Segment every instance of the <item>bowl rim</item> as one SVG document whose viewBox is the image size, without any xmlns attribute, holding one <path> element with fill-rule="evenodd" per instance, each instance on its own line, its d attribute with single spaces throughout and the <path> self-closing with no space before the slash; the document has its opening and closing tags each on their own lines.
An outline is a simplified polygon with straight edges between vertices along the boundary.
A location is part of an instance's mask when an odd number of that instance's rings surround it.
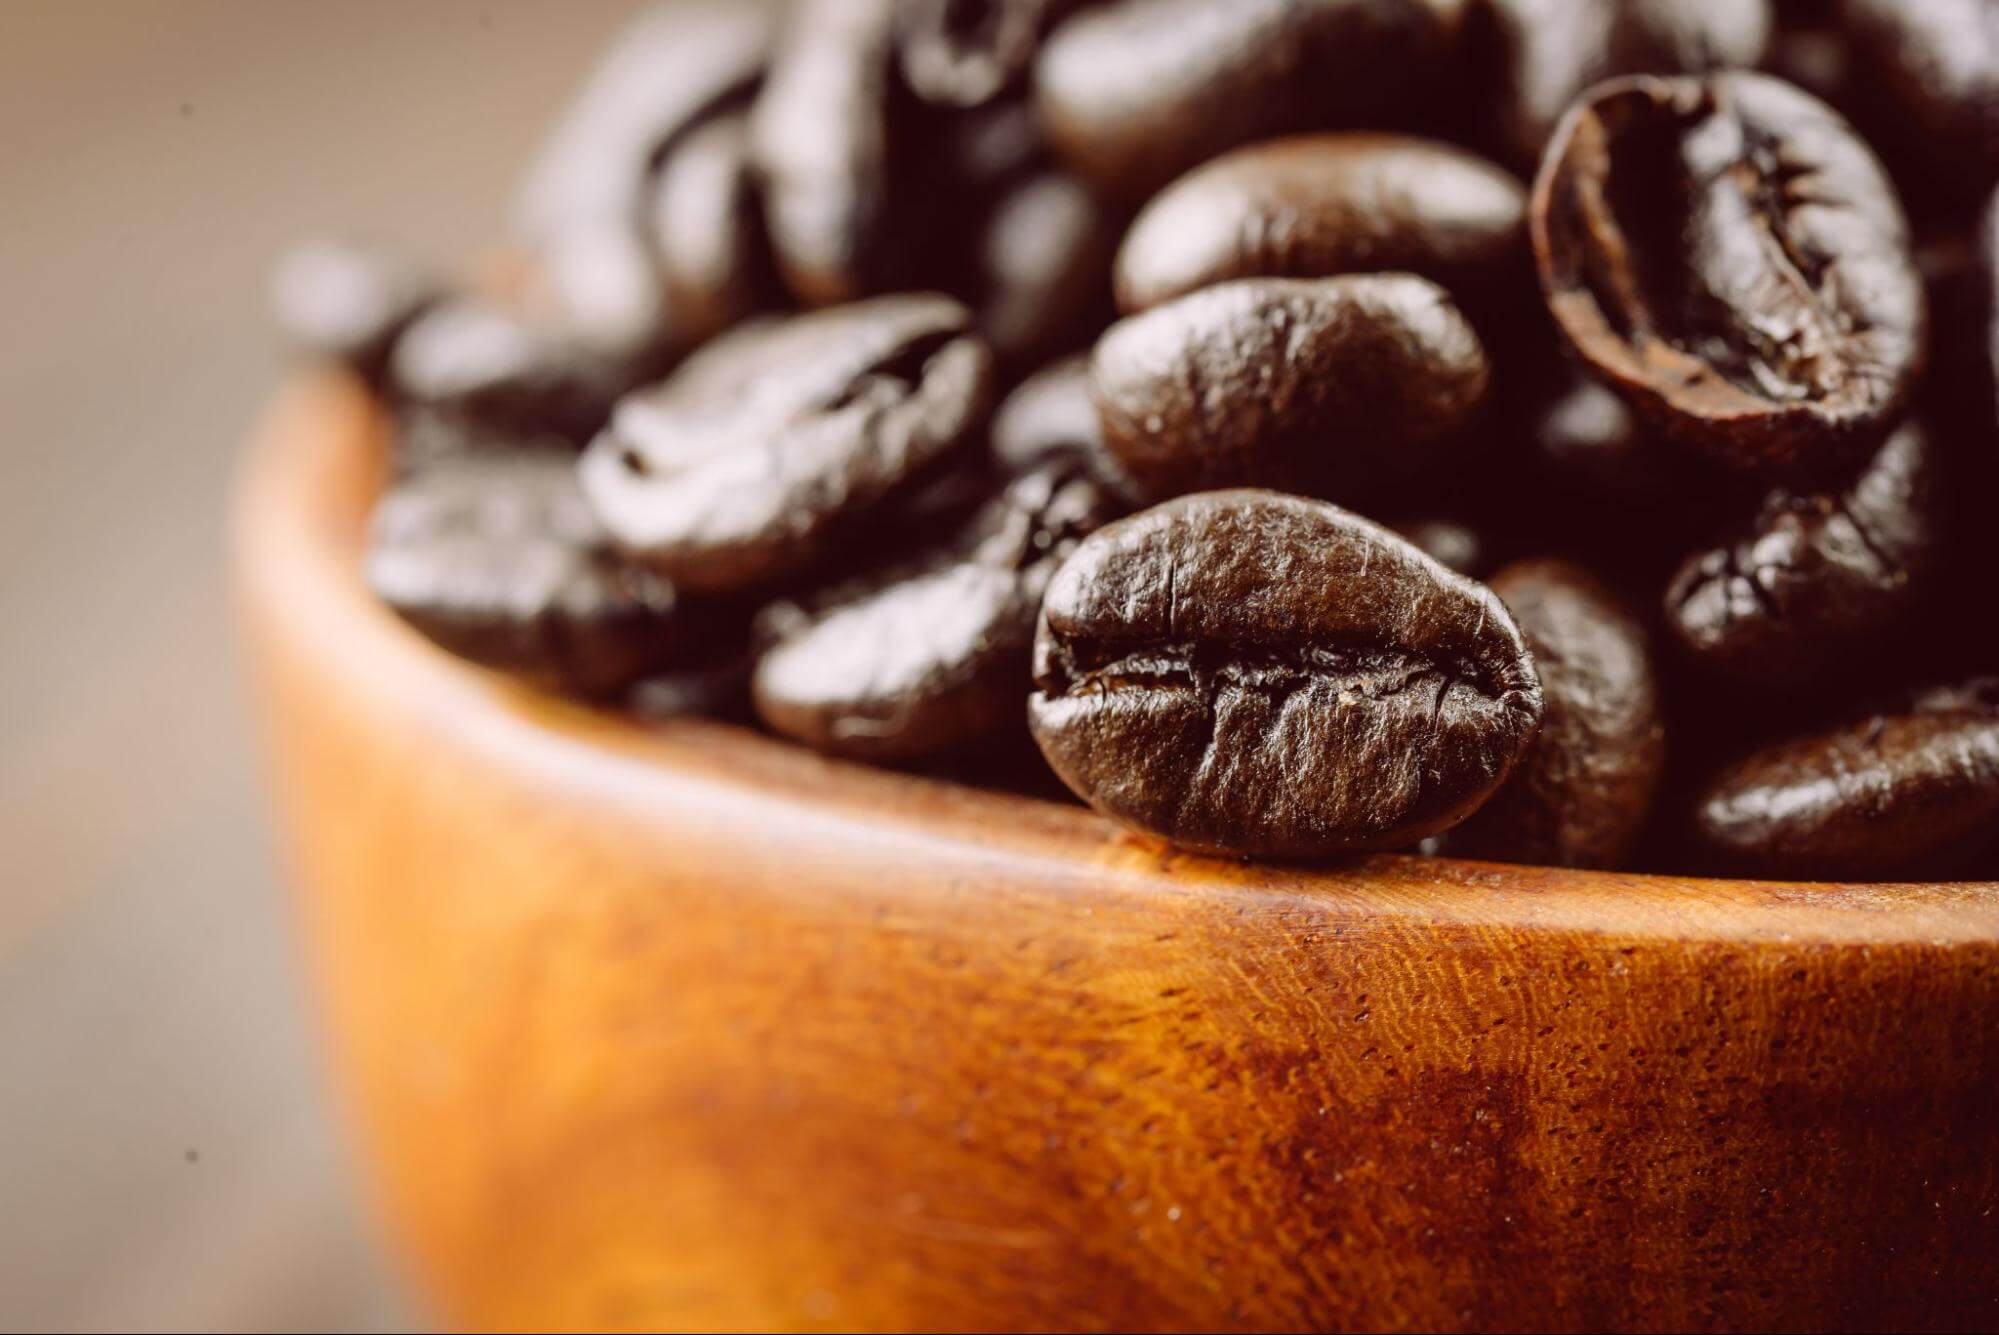
<svg viewBox="0 0 1999 1335">
<path fill-rule="evenodd" d="M 697 718 L 653 722 L 560 698 L 451 656 L 410 629 L 367 593 L 360 571 L 366 514 L 385 476 L 386 410 L 357 378 L 318 367 L 288 377 L 259 418 L 237 468 L 230 505 L 230 563 L 239 616 L 255 656 L 265 638 L 276 636 L 367 678 L 370 691 L 393 691 L 410 719 L 445 729 L 493 765 L 533 768 L 555 783 L 587 785 L 637 818 L 659 806 L 753 808 L 802 841 L 822 829 L 1008 857 L 1087 894 L 1091 879 L 1157 892 L 1239 897 L 1243 911 L 1284 910 L 1302 900 L 1345 902 L 1359 916 L 1440 925 L 1785 944 L 1999 944 L 1999 882 L 1826 883 L 1695 878 L 1648 873 L 1598 872 L 1381 853 L 1323 866 L 1254 862 L 1181 851 L 1124 831 L 1085 808 L 827 757 L 743 726 Z"/>
</svg>

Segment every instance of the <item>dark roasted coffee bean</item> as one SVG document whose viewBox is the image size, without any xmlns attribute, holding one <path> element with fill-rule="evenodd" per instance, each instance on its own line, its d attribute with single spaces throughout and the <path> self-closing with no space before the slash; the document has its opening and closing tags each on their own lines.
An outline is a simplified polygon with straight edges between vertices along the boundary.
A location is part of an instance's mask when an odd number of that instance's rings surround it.
<svg viewBox="0 0 1999 1335">
<path fill-rule="evenodd" d="M 980 329 L 1005 367 L 1025 368 L 1087 344 L 1111 318 L 1108 270 L 1119 236 L 1119 216 L 1098 200 L 1075 176 L 1053 169 L 1026 176 L 1001 195 L 979 228 L 972 275 L 972 296 Z"/>
<path fill-rule="evenodd" d="M 1598 382 L 1581 376 L 1571 376 L 1545 401 L 1532 424 L 1531 439 L 1537 454 L 1551 471 L 1607 495 L 1632 496 L 1658 492 L 1667 486 L 1676 462 L 1657 438 L 1639 428 L 1623 400 Z"/>
<path fill-rule="evenodd" d="M 1222 151 L 1272 134 L 1374 121 L 1410 110 L 1422 98 L 1421 85 L 1438 72 L 1456 37 L 1464 6 L 1461 0 L 1119 0 L 1079 13 L 1055 30 L 1043 47 L 1036 67 L 1036 94 L 1043 124 L 1059 155 L 1084 176 L 1112 194 L 1143 198 L 1182 172 Z"/>
<path fill-rule="evenodd" d="M 821 306 L 847 302 L 904 285 L 920 272 L 928 208 L 935 202 L 915 167 L 925 148 L 917 119 L 902 88 L 894 54 L 895 0 L 801 0 L 793 11 L 751 115 L 752 151 L 764 182 L 766 219 L 779 269 L 792 292 L 806 305 Z"/>
<path fill-rule="evenodd" d="M 1665 599 L 1666 623 L 1696 664 L 1739 679 L 1774 683 L 1798 680 L 1866 647 L 1870 641 L 1906 621 L 1926 592 L 1939 545 L 1942 495 L 1930 440 L 1921 426 L 1909 422 L 1890 437 L 1859 476 L 1842 490 L 1814 493 L 1773 490 L 1749 524 L 1713 547 L 1690 556 L 1673 578 Z"/>
<path fill-rule="evenodd" d="M 371 589 L 410 624 L 446 649 L 476 662 L 526 675 L 587 697 L 615 693 L 645 674 L 664 668 L 686 649 L 675 591 L 655 574 L 625 564 L 611 552 L 576 486 L 574 460 L 563 453 L 467 456 L 438 463 L 392 487 L 374 514 L 366 570 Z"/>
<path fill-rule="evenodd" d="M 1999 170 L 1999 6 L 1984 0 L 1843 0 L 1843 16 L 1852 36 L 1853 53 L 1930 150 L 1947 155 L 1957 175 L 1969 174 L 1980 189 L 1990 184 Z"/>
<path fill-rule="evenodd" d="M 580 444 L 602 423 L 614 399 L 630 385 L 631 368 L 619 358 L 594 355 L 574 340 L 494 304 L 471 298 L 456 298 L 436 304 L 419 316 L 396 342 L 388 367 L 391 392 L 416 409 L 450 418 L 483 435 L 528 440 L 552 436 Z"/>
<path fill-rule="evenodd" d="M 1077 7 L 1081 0 L 902 0 L 899 42 L 903 75 L 919 98 L 941 106 L 969 108 L 985 106 L 1023 80 L 1045 30 L 1064 13 Z"/>
<path fill-rule="evenodd" d="M 1722 772 L 1703 792 L 1696 806 L 1696 835 L 1718 868 L 1738 875 L 1861 880 L 1947 875 L 1962 868 L 1967 858 L 1992 842 L 1999 824 L 1999 691 L 1976 686 L 1934 692 L 1848 724 L 1760 750 Z"/>
<path fill-rule="evenodd" d="M 775 644 L 758 659 L 753 685 L 757 711 L 770 728 L 821 750 L 876 761 L 908 761 L 942 754 L 1021 726 L 1035 620 L 1046 581 L 1079 539 L 1121 511 L 1121 505 L 1073 460 L 1060 460 L 1020 477 L 978 515 L 951 551 L 914 570 L 900 570 L 835 596 L 816 608 L 795 610 L 774 628 Z"/>
<path fill-rule="evenodd" d="M 406 260 L 379 248 L 323 237 L 289 246 L 272 269 L 270 291 L 271 307 L 281 333 L 303 353 L 340 362 L 373 383 L 382 376 L 396 338 L 440 295 L 437 285 Z"/>
<path fill-rule="evenodd" d="M 1438 837 L 1439 851 L 1451 856 L 1585 868 L 1611 868 L 1620 864 L 1651 812 L 1664 767 L 1665 735 L 1659 684 L 1643 626 L 1614 593 L 1583 568 L 1566 561 L 1534 560 L 1512 563 L 1494 577 L 1490 586 L 1512 612 L 1532 653 L 1545 700 L 1542 725 L 1503 788 L 1464 823 Z"/>
<path fill-rule="evenodd" d="M 1505 780 L 1538 725 L 1543 704 L 1530 655 L 1510 615 L 1490 591 L 1445 569 L 1397 536 L 1330 504 L 1262 491 L 1222 491 L 1183 497 L 1101 529 L 1081 544 L 1048 587 L 1036 641 L 1030 723 L 1043 752 L 1069 787 L 1104 814 L 1140 830 L 1205 850 L 1301 858 L 1403 846 L 1455 824 L 1476 809 Z"/>
<path fill-rule="evenodd" d="M 1017 476 L 1050 461 L 1073 457 L 1098 481 L 1129 504 L 1135 503 L 1141 492 L 1105 444 L 1090 388 L 1089 355 L 1076 354 L 1049 365 L 1026 379 L 1003 400 L 993 419 L 990 437 L 992 454 L 1002 473 Z"/>
<path fill-rule="evenodd" d="M 691 656 L 693 661 L 644 678 L 625 692 L 623 706 L 642 722 L 657 723 L 693 715 L 749 721 L 748 689 L 752 660 L 744 645 L 730 644 L 721 652 Z"/>
<path fill-rule="evenodd" d="M 1218 284 L 1119 322 L 1100 339 L 1093 354 L 1092 383 L 1106 444 L 1154 498 L 1228 485 L 1261 485 L 1346 497 L 1384 468 L 1406 471 L 1469 423 L 1485 395 L 1490 370 L 1478 337 L 1445 293 L 1430 281 L 1408 274 L 1369 274 L 1310 280 L 1260 279 Z"/>
<path fill-rule="evenodd" d="M 1118 249 L 1115 283 L 1119 308 L 1127 313 L 1141 311 L 1219 281 L 1254 277 L 1321 277 L 1354 272 L 1405 270 L 1430 278 L 1456 295 L 1466 289 L 1492 288 L 1510 271 L 1526 265 L 1526 191 L 1510 174 L 1456 147 L 1415 137 L 1348 132 L 1281 139 L 1236 150 L 1189 172 L 1145 206 Z"/>
<path fill-rule="evenodd" d="M 1740 470 L 1769 475 L 1825 473 L 1861 458 L 1897 419 L 1922 368 L 1925 301 L 1899 205 L 1876 159 L 1837 114 L 1808 95 L 1764 76 L 1734 73 L 1699 78 L 1635 78 L 1601 85 L 1564 117 L 1535 184 L 1532 225 L 1544 291 L 1569 342 L 1654 428 Z"/>
<path fill-rule="evenodd" d="M 1459 574 L 1477 578 L 1485 573 L 1489 560 L 1485 542 L 1473 528 L 1454 520 L 1435 518 L 1396 521 L 1387 526 L 1436 561 Z"/>
<path fill-rule="evenodd" d="M 905 294 L 741 328 L 703 347 L 662 384 L 624 399 L 581 463 L 584 491 L 618 545 L 688 589 L 723 591 L 771 584 L 831 552 L 843 536 L 886 502 L 910 490 L 971 441 L 984 424 L 993 392 L 992 360 L 962 305 L 938 296 Z"/>
<path fill-rule="evenodd" d="M 580 357 L 627 369 L 630 381 L 652 378 L 667 368 L 677 347 L 686 340 L 671 307 L 652 253 L 638 226 L 626 219 L 576 222 L 545 239 L 533 252 L 518 300 L 522 317 L 545 333 L 548 339 L 575 349 Z"/>
<path fill-rule="evenodd" d="M 717 115 L 679 139 L 661 165 L 651 197 L 645 230 L 655 254 L 666 299 L 678 335 L 693 344 L 777 303 L 778 287 L 751 163 L 746 116 L 735 113 Z"/>
<path fill-rule="evenodd" d="M 1473 0 L 1468 77 L 1486 89 L 1473 99 L 1471 131 L 1482 139 L 1494 138 L 1507 160 L 1531 168 L 1562 112 L 1589 86 L 1614 75 L 1700 73 L 1719 68 L 1755 66 L 1762 60 L 1771 37 L 1772 17 L 1768 0 Z"/>
</svg>

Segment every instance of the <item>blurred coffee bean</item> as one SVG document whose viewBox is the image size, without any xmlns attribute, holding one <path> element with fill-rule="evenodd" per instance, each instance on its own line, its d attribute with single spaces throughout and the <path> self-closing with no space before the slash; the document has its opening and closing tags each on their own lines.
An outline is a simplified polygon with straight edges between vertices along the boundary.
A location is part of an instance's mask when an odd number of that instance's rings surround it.
<svg viewBox="0 0 1999 1335">
<path fill-rule="evenodd" d="M 416 629 L 455 654 L 485 665 L 509 670 L 584 696 L 608 696 L 687 651 L 676 591 L 653 573 L 628 565 L 612 553 L 577 489 L 573 459 L 558 453 L 462 456 L 441 462 L 395 484 L 375 508 L 365 572 L 372 591 Z"/>
<path fill-rule="evenodd" d="M 1459 574 L 1475 578 L 1482 577 L 1489 562 L 1486 544 L 1477 532 L 1467 525 L 1450 519 L 1425 518 L 1397 521 L 1386 526 L 1433 559 Z"/>
<path fill-rule="evenodd" d="M 899 46 L 903 76 L 919 98 L 940 106 L 970 108 L 986 105 L 1022 81 L 1046 29 L 1068 11 L 1078 7 L 1082 0 L 902 0 Z"/>
<path fill-rule="evenodd" d="M 1629 401 L 1647 425 L 1736 469 L 1768 476 L 1830 475 L 1864 457 L 1904 409 L 1923 364 L 1926 308 L 1902 213 L 1878 161 L 1837 114 L 1808 95 L 1762 75 L 1731 73 L 1701 78 L 1634 78 L 1601 85 L 1563 118 L 1536 182 L 1532 223 L 1542 285 L 1570 346 Z"/>
<path fill-rule="evenodd" d="M 281 334 L 300 352 L 344 364 L 371 383 L 379 382 L 396 339 L 439 295 L 439 285 L 404 258 L 385 249 L 336 238 L 317 238 L 289 245 L 272 268 L 270 283 L 270 305 Z"/>
<path fill-rule="evenodd" d="M 627 378 L 633 382 L 662 374 L 685 339 L 651 252 L 639 227 L 627 219 L 578 221 L 544 239 L 527 268 L 519 301 L 523 318 L 544 329 L 549 337 L 573 346 L 581 356 L 628 369 Z"/>
<path fill-rule="evenodd" d="M 652 192 L 644 230 L 655 255 L 666 302 L 679 336 L 692 345 L 778 303 L 779 291 L 751 160 L 746 115 L 740 112 L 715 115 L 675 143 L 660 166 Z"/>
<path fill-rule="evenodd" d="M 1107 526 L 1083 542 L 1049 585 L 1035 647 L 1030 723 L 1045 756 L 1073 791 L 1112 819 L 1191 848 L 1302 859 L 1406 845 L 1463 820 L 1494 792 L 1512 769 L 1541 720 L 1542 700 L 1531 657 L 1510 614 L 1490 591 L 1449 571 L 1391 533 L 1330 504 L 1263 491 L 1219 491 L 1184 497 Z"/>
<path fill-rule="evenodd" d="M 1086 345 L 1111 319 L 1109 265 L 1118 241 L 1120 219 L 1076 178 L 1058 170 L 1048 170 L 1023 177 L 994 204 L 979 230 L 970 286 L 980 329 L 1005 368 L 1029 368 L 1054 356 Z"/>
<path fill-rule="evenodd" d="M 912 489 L 975 437 L 984 424 L 994 392 L 991 354 L 970 330 L 971 316 L 960 304 L 935 295 L 903 295 L 742 327 L 704 346 L 663 383 L 624 399 L 581 463 L 584 491 L 617 544 L 690 590 L 723 591 L 766 585 L 829 555 L 848 531 L 887 501 Z"/>
<path fill-rule="evenodd" d="M 1489 367 L 1479 340 L 1447 295 L 1432 282 L 1409 274 L 1372 274 L 1308 280 L 1258 279 L 1218 284 L 1118 322 L 1097 342 L 1091 382 L 1107 446 L 1154 498 L 1227 485 L 1265 485 L 1318 494 L 1347 496 L 1388 469 L 1406 473 L 1471 421 L 1486 392 Z"/>
<path fill-rule="evenodd" d="M 576 341 L 490 302 L 459 296 L 429 307 L 397 340 L 388 366 L 391 391 L 416 410 L 456 420 L 460 425 L 485 435 L 526 441 L 551 436 L 580 444 L 602 423 L 617 395 L 630 385 L 631 368 L 619 359 L 593 355 Z"/>
<path fill-rule="evenodd" d="M 1458 35 L 1465 0 L 1119 0 L 1082 11 L 1055 29 L 1040 51 L 1034 76 L 1042 123 L 1058 154 L 1079 173 L 1112 195 L 1141 199 L 1189 168 L 1241 143 L 1299 130 L 1418 119 L 1427 83 L 1439 75 Z"/>
<path fill-rule="evenodd" d="M 1526 267 L 1526 191 L 1510 174 L 1471 154 L 1440 142 L 1405 136 L 1347 132 L 1280 139 L 1236 150 L 1195 168 L 1146 204 L 1117 253 L 1115 280 L 1119 309 L 1132 314 L 1223 280 L 1257 277 L 1308 278 L 1355 272 L 1406 270 L 1429 278 L 1453 293 L 1493 288 L 1508 270 Z"/>
<path fill-rule="evenodd" d="M 1450 856 L 1584 868 L 1619 866 L 1651 812 L 1664 769 L 1665 729 L 1659 682 L 1643 625 L 1612 591 L 1581 566 L 1560 560 L 1533 560 L 1510 564 L 1491 580 L 1491 588 L 1513 613 L 1533 657 L 1545 700 L 1542 724 L 1505 785 L 1467 821 L 1437 838 L 1438 851 Z"/>
<path fill-rule="evenodd" d="M 1958 871 L 1999 832 L 1999 687 L 1975 683 L 1912 698 L 1862 719 L 1766 748 L 1725 769 L 1703 792 L 1696 806 L 1696 834 L 1718 870 L 1740 875 L 1853 880 L 1936 877 Z"/>
<path fill-rule="evenodd" d="M 1989 188 L 1999 170 L 1999 7 L 1987 0 L 1842 0 L 1841 11 L 1852 37 L 1852 51 L 1865 76 L 1884 92 L 1917 133 L 1912 136 L 1979 190 Z"/>
<path fill-rule="evenodd" d="M 1047 462 L 1068 458 L 1077 459 L 1094 478 L 1130 505 L 1139 497 L 1139 489 L 1105 445 L 1090 387 L 1089 355 L 1077 353 L 1040 369 L 1007 395 L 994 415 L 990 436 L 993 457 L 1003 473 L 1015 477 Z"/>
</svg>

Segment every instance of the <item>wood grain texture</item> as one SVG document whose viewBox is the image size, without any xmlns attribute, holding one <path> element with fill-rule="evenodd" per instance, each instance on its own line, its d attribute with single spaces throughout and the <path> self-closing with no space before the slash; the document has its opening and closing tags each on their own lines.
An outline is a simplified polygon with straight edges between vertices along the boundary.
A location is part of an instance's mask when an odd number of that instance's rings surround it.
<svg viewBox="0 0 1999 1335">
<path fill-rule="evenodd" d="M 1999 1322 L 1999 886 L 1799 886 L 1566 873 L 1384 857 L 1317 872 L 1174 856 L 1120 836 L 1087 812 L 844 766 L 717 724 L 640 727 L 541 698 L 437 654 L 368 601 L 354 572 L 378 423 L 345 381 L 295 385 L 271 413 L 239 490 L 236 570 L 264 687 L 304 909 L 335 1048 L 398 1231 L 453 1323 L 479 1327 L 1970 1328 Z"/>
</svg>

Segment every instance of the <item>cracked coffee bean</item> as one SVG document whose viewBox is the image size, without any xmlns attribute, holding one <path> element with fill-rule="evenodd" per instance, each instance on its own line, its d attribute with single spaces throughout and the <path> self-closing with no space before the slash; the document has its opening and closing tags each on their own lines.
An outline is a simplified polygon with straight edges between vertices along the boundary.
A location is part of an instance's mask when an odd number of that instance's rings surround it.
<svg viewBox="0 0 1999 1335">
<path fill-rule="evenodd" d="M 1107 526 L 1085 540 L 1049 585 L 1036 638 L 1030 724 L 1044 755 L 1072 790 L 1111 819 L 1190 848 L 1300 859 L 1405 846 L 1465 819 L 1504 782 L 1541 721 L 1542 695 L 1529 651 L 1510 614 L 1490 591 L 1451 572 L 1393 534 L 1329 503 L 1240 489 L 1187 496 Z"/>
<path fill-rule="evenodd" d="M 1526 262 L 1526 191 L 1509 173 L 1467 152 L 1444 143 L 1407 136 L 1349 132 L 1287 138 L 1235 150 L 1191 171 L 1148 202 L 1127 233 L 1117 255 L 1115 281 L 1119 310 L 1133 314 L 1218 282 L 1253 277 L 1311 278 L 1358 272 L 1409 271 L 1430 279 L 1455 295 L 1495 288 Z"/>
<path fill-rule="evenodd" d="M 1782 682 L 1803 679 L 1907 620 L 1926 591 L 1940 537 L 1942 495 L 1929 436 L 1913 421 L 1896 431 L 1854 481 L 1842 490 L 1813 493 L 1775 490 L 1745 529 L 1688 558 L 1673 577 L 1665 599 L 1666 623 L 1687 654 L 1702 667 L 1749 681 Z"/>
<path fill-rule="evenodd" d="M 584 453 L 581 472 L 585 494 L 619 547 L 691 591 L 729 591 L 769 585 L 835 552 L 841 541 L 885 503 L 911 491 L 972 440 L 984 423 L 993 393 L 992 356 L 971 330 L 966 308 L 944 297 L 907 294 L 743 327 L 708 344 L 662 384 L 621 400 L 609 426 Z"/>
<path fill-rule="evenodd" d="M 1660 687 L 1643 625 L 1610 589 L 1579 565 L 1560 560 L 1532 560 L 1510 564 L 1493 578 L 1490 586 L 1513 614 L 1533 656 L 1544 696 L 1543 723 L 1503 787 L 1467 821 L 1437 838 L 1437 849 L 1448 856 L 1582 868 L 1610 868 L 1620 865 L 1650 814 L 1664 768 L 1665 732 Z"/>
<path fill-rule="evenodd" d="M 1440 72 L 1456 39 L 1464 8 L 1463 0 L 1119 0 L 1085 9 L 1057 28 L 1040 50 L 1035 73 L 1038 111 L 1057 154 L 1082 175 L 1115 196 L 1141 199 L 1186 170 L 1229 148 L 1278 133 L 1365 123 L 1420 104 L 1420 87 Z"/>
<path fill-rule="evenodd" d="M 648 571 L 628 565 L 611 551 L 577 488 L 573 458 L 561 453 L 468 456 L 440 462 L 395 485 L 376 506 L 365 572 L 373 592 L 422 634 L 454 653 L 490 667 L 510 670 L 582 696 L 606 696 L 669 664 L 687 649 L 680 603 L 672 586 Z"/>
<path fill-rule="evenodd" d="M 1924 358 L 1925 304 L 1900 207 L 1878 161 L 1836 112 L 1800 91 L 1763 76 L 1730 72 L 1703 78 L 1633 78 L 1600 85 L 1564 117 L 1536 182 L 1531 222 L 1546 299 L 1573 349 L 1655 429 L 1738 470 L 1769 476 L 1826 473 L 1855 462 L 1892 427 L 1908 400 Z"/>
<path fill-rule="evenodd" d="M 1947 875 L 1960 870 L 1999 833 L 1999 683 L 1986 679 L 1925 692 L 1857 721 L 1768 747 L 1725 769 L 1703 792 L 1696 806 L 1696 836 L 1719 868 L 1738 875 L 1854 880 Z"/>
<path fill-rule="evenodd" d="M 1440 287 L 1412 274 L 1372 274 L 1308 280 L 1260 279 L 1217 284 L 1117 323 L 1097 342 L 1091 380 L 1106 442 L 1134 479 L 1156 499 L 1219 486 L 1260 485 L 1324 495 L 1346 495 L 1378 473 L 1410 471 L 1468 425 L 1485 397 L 1490 369 L 1476 333 Z"/>
</svg>

